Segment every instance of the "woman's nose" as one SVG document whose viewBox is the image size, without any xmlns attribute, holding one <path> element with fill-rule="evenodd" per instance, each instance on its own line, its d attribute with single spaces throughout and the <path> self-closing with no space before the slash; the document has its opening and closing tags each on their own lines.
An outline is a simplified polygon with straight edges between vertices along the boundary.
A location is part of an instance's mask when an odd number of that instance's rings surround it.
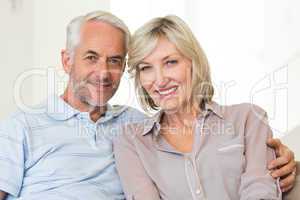
<svg viewBox="0 0 300 200">
<path fill-rule="evenodd" d="M 167 76 L 165 72 L 164 72 L 162 68 L 161 68 L 157 70 L 156 69 L 155 83 L 157 87 L 161 88 L 165 86 L 167 82 Z"/>
</svg>

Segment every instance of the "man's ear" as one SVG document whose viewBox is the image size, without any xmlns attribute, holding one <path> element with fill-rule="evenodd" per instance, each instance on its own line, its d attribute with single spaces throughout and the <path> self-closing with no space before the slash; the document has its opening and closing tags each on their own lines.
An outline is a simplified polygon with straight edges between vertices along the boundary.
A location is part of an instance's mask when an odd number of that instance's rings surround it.
<svg viewBox="0 0 300 200">
<path fill-rule="evenodd" d="M 64 49 L 61 52 L 61 60 L 64 70 L 67 74 L 70 74 L 72 66 L 72 58 L 70 52 Z"/>
</svg>

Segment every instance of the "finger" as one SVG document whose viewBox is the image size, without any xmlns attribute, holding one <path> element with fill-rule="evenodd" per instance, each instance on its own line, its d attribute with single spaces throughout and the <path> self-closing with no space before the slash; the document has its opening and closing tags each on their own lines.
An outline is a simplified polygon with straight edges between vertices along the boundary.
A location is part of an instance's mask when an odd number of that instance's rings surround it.
<svg viewBox="0 0 300 200">
<path fill-rule="evenodd" d="M 292 174 L 290 175 L 285 178 L 281 180 L 280 181 L 280 186 L 281 188 L 285 188 L 288 187 L 293 186 L 293 184 L 295 180 L 295 176 L 296 175 Z"/>
<path fill-rule="evenodd" d="M 295 179 L 297 178 L 290 178 L 294 180 L 287 180 L 286 182 L 282 182 L 281 180 L 280 184 L 280 188 L 282 192 L 286 192 L 290 190 L 294 187 Z"/>
<path fill-rule="evenodd" d="M 286 192 L 292 189 L 293 187 L 294 186 L 291 186 L 282 188 L 281 189 L 282 192 Z"/>
<path fill-rule="evenodd" d="M 269 138 L 267 141 L 267 145 L 273 149 L 274 149 L 276 156 L 276 157 L 280 157 L 280 151 L 285 150 L 284 148 L 282 148 L 283 146 L 280 140 L 279 139 Z"/>
<path fill-rule="evenodd" d="M 274 148 L 278 148 L 282 145 L 280 140 L 275 138 L 269 138 L 267 141 L 267 145 L 270 147 Z"/>
<path fill-rule="evenodd" d="M 268 166 L 268 167 L 270 170 L 273 169 L 279 168 L 284 165 L 285 165 L 291 161 L 290 157 L 287 155 L 288 156 L 283 156 L 275 159 L 275 160 L 270 161 L 270 162 Z"/>
<path fill-rule="evenodd" d="M 282 153 L 281 151 L 281 155 L 279 155 L 277 159 L 275 159 L 269 162 L 268 167 L 269 169 L 273 169 L 279 167 L 280 167 L 285 164 L 291 162 L 295 162 L 294 157 L 294 153 L 287 148 L 286 147 Z"/>
<path fill-rule="evenodd" d="M 295 176 L 292 174 L 296 169 L 296 164 L 295 162 L 291 162 L 286 165 L 278 169 L 275 169 L 271 174 L 273 178 L 283 177 L 288 175 L 288 176 L 292 175 Z"/>
</svg>

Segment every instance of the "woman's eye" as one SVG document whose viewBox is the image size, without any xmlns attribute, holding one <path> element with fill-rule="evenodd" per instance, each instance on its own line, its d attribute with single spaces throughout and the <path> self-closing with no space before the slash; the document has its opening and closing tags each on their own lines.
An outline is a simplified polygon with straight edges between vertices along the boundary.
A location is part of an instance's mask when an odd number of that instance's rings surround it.
<svg viewBox="0 0 300 200">
<path fill-rule="evenodd" d="M 166 64 L 171 65 L 177 64 L 179 62 L 176 60 L 168 60 L 166 63 Z"/>
<path fill-rule="evenodd" d="M 140 71 L 143 71 L 148 70 L 152 67 L 148 66 L 142 66 L 138 69 L 140 69 Z"/>
</svg>

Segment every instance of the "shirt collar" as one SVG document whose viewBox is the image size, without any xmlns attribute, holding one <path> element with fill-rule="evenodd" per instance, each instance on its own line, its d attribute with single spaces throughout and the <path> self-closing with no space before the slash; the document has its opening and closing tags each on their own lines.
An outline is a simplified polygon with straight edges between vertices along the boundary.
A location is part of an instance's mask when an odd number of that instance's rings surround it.
<svg viewBox="0 0 300 200">
<path fill-rule="evenodd" d="M 160 128 L 160 124 L 161 118 L 163 114 L 163 110 L 160 110 L 149 120 L 147 122 L 142 135 L 146 135 L 153 129 L 155 135 L 157 136 L 159 132 Z M 211 112 L 218 116 L 220 119 L 224 119 L 222 107 L 218 104 L 216 102 L 212 101 L 213 102 L 207 103 L 205 105 L 205 109 L 203 113 L 204 113 L 204 116 L 208 115 Z"/>
<path fill-rule="evenodd" d="M 213 101 L 209 103 L 206 103 L 205 106 L 205 110 L 210 111 L 211 111 L 220 118 L 223 119 L 224 119 L 224 110 L 222 106 L 221 106 L 217 103 Z"/>
<path fill-rule="evenodd" d="M 63 121 L 63 120 L 67 120 L 79 114 L 83 116 L 86 116 L 90 115 L 86 112 L 81 112 L 73 107 L 63 100 L 60 96 L 56 95 L 50 95 L 47 100 L 46 104 L 47 106 L 46 111 L 48 115 L 49 116 L 56 120 Z M 120 106 L 116 105 L 112 106 L 109 104 L 107 104 L 107 109 L 104 118 L 100 120 L 102 121 L 106 121 L 110 119 L 118 116 L 126 110 L 129 108 L 126 106 Z"/>
<path fill-rule="evenodd" d="M 159 111 L 151 117 L 145 121 L 144 126 L 143 132 L 142 134 L 143 136 L 148 134 L 151 130 L 155 128 L 156 130 L 153 131 L 157 132 L 157 130 L 160 130 L 160 121 L 163 114 L 163 110 L 161 110 Z"/>
<path fill-rule="evenodd" d="M 47 109 L 46 111 L 48 115 L 49 116 L 56 120 L 62 121 L 63 120 L 67 120 L 80 113 L 80 111 L 74 108 L 62 99 L 60 96 L 56 95 L 50 95 L 47 100 L 46 105 L 47 105 Z"/>
<path fill-rule="evenodd" d="M 122 113 L 128 109 L 128 106 L 114 105 L 113 106 L 109 104 L 107 104 L 107 109 L 104 116 L 100 118 L 97 122 L 97 123 L 100 122 L 104 122 L 116 117 L 117 117 L 122 114 Z"/>
</svg>

